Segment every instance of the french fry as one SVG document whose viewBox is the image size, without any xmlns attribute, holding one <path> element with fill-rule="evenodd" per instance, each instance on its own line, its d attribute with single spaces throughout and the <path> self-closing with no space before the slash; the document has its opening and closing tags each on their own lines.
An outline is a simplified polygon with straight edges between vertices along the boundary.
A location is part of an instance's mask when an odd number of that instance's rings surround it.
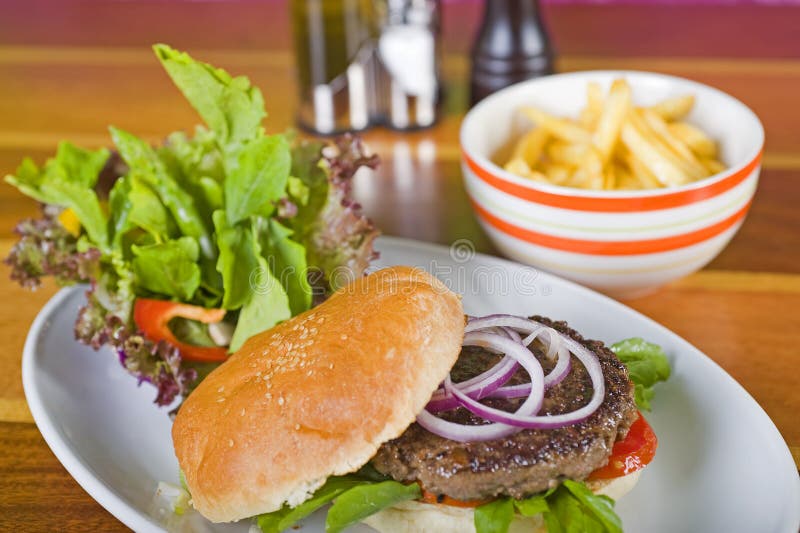
<svg viewBox="0 0 800 533">
<path fill-rule="evenodd" d="M 659 115 L 648 109 L 638 109 L 637 113 L 665 146 L 673 152 L 680 160 L 681 167 L 694 179 L 700 179 L 708 175 L 705 168 L 685 143 L 671 134 L 668 125 Z"/>
<path fill-rule="evenodd" d="M 587 85 L 587 105 L 582 111 L 580 115 L 580 122 L 582 126 L 588 130 L 594 130 L 597 124 L 598 119 L 602 113 L 603 101 L 603 96 L 601 86 L 596 82 L 589 82 Z"/>
<path fill-rule="evenodd" d="M 676 122 L 668 125 L 670 133 L 682 141 L 700 158 L 716 159 L 717 155 L 717 148 L 716 143 L 698 128 L 690 124 L 683 122 Z"/>
<path fill-rule="evenodd" d="M 616 168 L 614 164 L 606 166 L 604 172 L 604 176 L 603 189 L 608 190 L 615 190 L 617 181 Z"/>
<path fill-rule="evenodd" d="M 621 139 L 626 147 L 655 177 L 661 184 L 669 186 L 682 185 L 691 181 L 690 177 L 668 157 L 664 155 L 657 145 L 642 131 L 635 124 L 635 113 L 629 113 L 628 118 L 621 130 Z"/>
<path fill-rule="evenodd" d="M 537 108 L 528 106 L 520 109 L 527 117 L 541 128 L 545 129 L 553 136 L 568 142 L 587 143 L 590 141 L 590 133 L 578 125 L 566 119 L 555 117 Z"/>
<path fill-rule="evenodd" d="M 504 167 L 505 170 L 521 177 L 542 182 L 549 182 L 546 176 L 540 172 L 532 169 L 530 167 L 525 161 L 519 158 L 513 158 L 508 161 Z"/>
<path fill-rule="evenodd" d="M 548 144 L 545 149 L 545 153 L 550 161 L 557 163 L 575 166 L 579 166 L 590 146 L 584 144 L 570 143 L 562 141 L 553 141 Z"/>
<path fill-rule="evenodd" d="M 615 169 L 616 183 L 616 189 L 621 190 L 639 190 L 643 188 L 642 183 L 635 177 L 631 173 L 627 167 L 622 165 L 614 165 Z"/>
<path fill-rule="evenodd" d="M 630 107 L 630 88 L 624 80 L 619 79 L 613 82 L 608 94 L 593 137 L 593 143 L 596 148 L 604 165 L 609 159 L 619 137 L 621 128 Z"/>
<path fill-rule="evenodd" d="M 652 106 L 649 109 L 659 115 L 667 122 L 672 122 L 684 118 L 691 110 L 694 105 L 695 99 L 693 95 L 683 95 L 685 96 L 674 97 L 663 100 Z"/>
<path fill-rule="evenodd" d="M 530 178 L 532 170 L 525 160 L 518 158 L 511 158 L 504 166 L 504 170 L 522 177 Z"/>
<path fill-rule="evenodd" d="M 548 140 L 549 136 L 548 132 L 542 128 L 534 128 L 522 136 L 515 145 L 512 154 L 512 159 L 520 159 L 525 162 L 529 167 L 533 168 L 541 157 L 544 147 Z"/>
<path fill-rule="evenodd" d="M 652 171 L 640 160 L 632 153 L 626 150 L 624 153 L 624 160 L 630 172 L 631 178 L 637 181 L 639 185 L 637 188 L 649 189 L 658 188 L 663 186 Z"/>
<path fill-rule="evenodd" d="M 551 184 L 558 185 L 564 185 L 569 179 L 573 170 L 572 166 L 556 163 L 544 163 L 542 166 L 542 170 Z"/>
<path fill-rule="evenodd" d="M 700 129 L 681 121 L 692 109 L 695 99 L 692 95 L 669 98 L 649 107 L 633 107 L 631 88 L 623 78 L 612 81 L 607 95 L 596 81 L 588 83 L 586 90 L 586 106 L 580 111 L 578 120 L 557 117 L 533 106 L 519 108 L 521 112 L 534 123 L 534 127 L 517 139 L 505 169 L 515 174 L 532 180 L 563 186 L 597 190 L 638 190 L 682 185 L 724 171 L 725 167 L 717 158 L 717 144 Z"/>
<path fill-rule="evenodd" d="M 641 109 L 635 109 L 629 114 L 628 118 L 654 147 L 658 150 L 661 155 L 684 173 L 690 181 L 696 180 L 707 176 L 706 170 L 694 157 L 692 161 L 687 160 L 674 150 L 650 125 L 643 117 Z M 685 152 L 691 156 L 691 151 Z"/>
<path fill-rule="evenodd" d="M 721 162 L 715 159 L 701 159 L 701 163 L 705 167 L 710 176 L 724 171 L 726 168 Z"/>
<path fill-rule="evenodd" d="M 573 186 L 582 188 L 598 190 L 603 189 L 605 179 L 603 170 L 604 166 L 601 153 L 593 145 L 586 153 L 580 165 L 571 176 L 568 183 Z"/>
</svg>

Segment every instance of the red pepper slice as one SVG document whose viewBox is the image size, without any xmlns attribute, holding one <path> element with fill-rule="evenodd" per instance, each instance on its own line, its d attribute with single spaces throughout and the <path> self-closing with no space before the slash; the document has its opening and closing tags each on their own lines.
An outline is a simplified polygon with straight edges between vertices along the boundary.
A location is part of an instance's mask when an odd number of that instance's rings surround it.
<svg viewBox="0 0 800 533">
<path fill-rule="evenodd" d="M 227 347 L 207 347 L 191 345 L 179 341 L 168 327 L 169 321 L 176 317 L 186 318 L 208 324 L 221 321 L 226 313 L 225 309 L 207 309 L 202 307 L 169 301 L 139 298 L 134 303 L 134 320 L 138 328 L 149 338 L 154 341 L 164 340 L 177 347 L 185 360 L 200 362 L 224 362 L 228 357 Z"/>
<path fill-rule="evenodd" d="M 657 446 L 657 438 L 652 428 L 639 412 L 639 417 L 631 426 L 625 439 L 614 444 L 608 464 L 592 472 L 588 478 L 589 480 L 612 479 L 626 475 L 642 469 L 654 459 Z"/>
</svg>

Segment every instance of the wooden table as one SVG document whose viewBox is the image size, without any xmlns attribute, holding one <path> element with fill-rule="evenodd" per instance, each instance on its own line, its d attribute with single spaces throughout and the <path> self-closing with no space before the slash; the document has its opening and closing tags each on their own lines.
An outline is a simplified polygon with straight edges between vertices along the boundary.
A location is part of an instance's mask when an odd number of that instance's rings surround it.
<svg viewBox="0 0 800 533">
<path fill-rule="evenodd" d="M 726 250 L 709 267 L 654 294 L 628 303 L 692 342 L 741 382 L 770 415 L 789 444 L 796 461 L 800 458 L 800 395 L 796 394 L 800 338 L 800 108 L 800 43 L 795 34 L 800 8 L 767 6 L 560 6 L 546 9 L 559 51 L 559 69 L 625 68 L 655 70 L 693 78 L 721 88 L 749 104 L 766 125 L 767 141 L 762 180 L 747 222 Z M 279 131 L 291 125 L 296 100 L 285 3 L 239 0 L 199 2 L 107 2 L 100 0 L 29 1 L 7 0 L 0 5 L 0 175 L 13 171 L 25 154 L 42 161 L 62 138 L 92 147 L 109 143 L 106 127 L 111 123 L 156 141 L 168 131 L 192 126 L 198 119 L 170 84 L 149 50 L 149 44 L 163 40 L 236 73 L 246 73 L 263 89 L 270 114 L 267 127 Z M 480 251 L 495 252 L 471 214 L 461 182 L 456 134 L 466 101 L 467 51 L 479 9 L 478 2 L 445 4 L 444 73 L 449 88 L 443 120 L 431 130 L 404 135 L 378 129 L 367 134 L 368 141 L 385 161 L 377 174 L 359 177 L 356 190 L 359 200 L 385 233 L 448 244 L 458 238 L 472 238 Z M 75 482 L 53 456 L 34 425 L 24 399 L 20 376 L 20 358 L 26 330 L 40 307 L 57 290 L 51 283 L 32 294 L 11 283 L 3 270 L 0 281 L 0 529 L 113 531 L 125 528 L 94 501 Z M 5 256 L 14 241 L 12 229 L 18 219 L 36 214 L 36 205 L 8 186 L 0 185 L 0 255 Z"/>
</svg>

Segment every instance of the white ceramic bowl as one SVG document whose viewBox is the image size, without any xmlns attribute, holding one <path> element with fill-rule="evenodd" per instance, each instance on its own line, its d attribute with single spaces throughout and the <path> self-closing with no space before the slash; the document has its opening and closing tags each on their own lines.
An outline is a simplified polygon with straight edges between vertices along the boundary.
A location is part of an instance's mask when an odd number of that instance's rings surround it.
<svg viewBox="0 0 800 533">
<path fill-rule="evenodd" d="M 478 220 L 500 251 L 509 257 L 619 297 L 635 296 L 702 268 L 722 250 L 742 224 L 756 189 L 764 140 L 764 129 L 755 114 L 740 101 L 712 87 L 677 77 L 636 71 L 590 71 L 555 75 L 515 84 L 484 99 L 465 116 L 460 133 L 463 176 Z M 585 106 L 587 82 L 596 81 L 605 89 L 620 76 L 629 81 L 635 105 L 650 105 L 668 97 L 693 93 L 697 101 L 687 120 L 703 129 L 719 143 L 722 161 L 728 169 L 722 173 L 684 186 L 645 191 L 595 191 L 542 184 L 511 174 L 491 161 L 495 152 L 531 126 L 517 110 L 524 105 L 533 105 L 556 115 L 574 117 Z"/>
</svg>

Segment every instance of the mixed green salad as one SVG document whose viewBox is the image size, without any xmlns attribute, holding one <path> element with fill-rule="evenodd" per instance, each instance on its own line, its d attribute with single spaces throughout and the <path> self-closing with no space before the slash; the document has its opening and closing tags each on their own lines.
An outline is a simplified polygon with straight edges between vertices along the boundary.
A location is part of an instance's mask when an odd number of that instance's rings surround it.
<svg viewBox="0 0 800 533">
<path fill-rule="evenodd" d="M 375 255 L 372 242 L 378 233 L 351 197 L 351 179 L 358 168 L 378 164 L 357 137 L 345 136 L 330 144 L 300 140 L 291 134 L 267 134 L 261 124 L 266 115 L 262 93 L 244 76 L 235 77 L 160 43 L 153 50 L 169 76 L 206 123 L 191 134 L 179 130 L 155 147 L 128 131 L 110 127 L 114 149 L 87 150 L 64 141 L 55 155 L 41 166 L 26 158 L 6 181 L 42 204 L 42 217 L 23 221 L 15 228 L 20 238 L 5 261 L 12 269 L 11 277 L 26 287 L 37 287 L 42 276 L 53 276 L 59 284 L 90 283 L 86 305 L 81 309 L 75 327 L 75 338 L 97 349 L 108 344 L 117 351 L 124 367 L 140 381 L 157 387 L 156 403 L 164 406 L 185 395 L 209 372 L 252 335 L 305 310 L 341 284 L 363 272 Z"/>
</svg>

